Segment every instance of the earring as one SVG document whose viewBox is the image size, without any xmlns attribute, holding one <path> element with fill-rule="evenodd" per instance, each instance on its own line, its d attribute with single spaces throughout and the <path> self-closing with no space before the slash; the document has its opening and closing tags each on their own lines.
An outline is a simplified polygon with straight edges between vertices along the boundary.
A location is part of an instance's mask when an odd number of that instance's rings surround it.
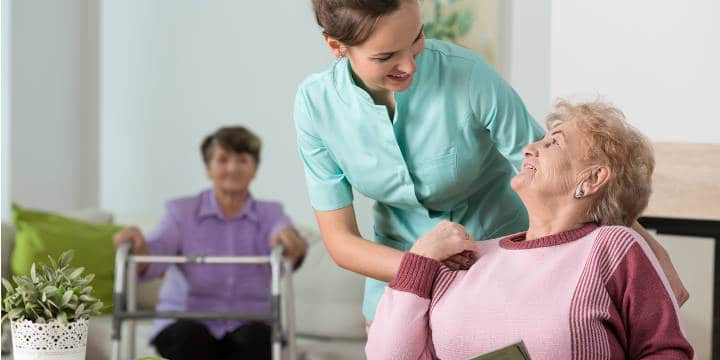
<svg viewBox="0 0 720 360">
<path fill-rule="evenodd" d="M 583 197 L 584 195 L 584 191 L 583 189 L 579 189 L 575 192 L 574 197 L 574 198 L 579 199 Z"/>
</svg>

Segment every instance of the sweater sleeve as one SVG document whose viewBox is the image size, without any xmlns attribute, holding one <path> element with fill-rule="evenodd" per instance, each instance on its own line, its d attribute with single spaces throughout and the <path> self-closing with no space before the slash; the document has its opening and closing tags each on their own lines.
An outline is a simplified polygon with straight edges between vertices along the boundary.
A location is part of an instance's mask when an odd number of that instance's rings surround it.
<svg viewBox="0 0 720 360">
<path fill-rule="evenodd" d="M 435 359 L 429 325 L 429 317 L 430 299 L 434 280 L 441 266 L 440 262 L 407 252 L 403 257 L 399 270 L 394 280 L 390 283 L 380 301 L 376 313 L 375 318 L 370 327 L 366 349 L 366 355 L 369 360 L 378 359 Z"/>
<path fill-rule="evenodd" d="M 693 349 L 685 336 L 681 327 L 678 306 L 658 263 L 647 246 L 643 247 L 642 239 L 638 239 L 628 250 L 625 256 L 614 271 L 606 285 L 609 294 L 617 310 L 610 319 L 611 327 L 617 331 L 620 339 L 624 341 L 625 351 L 629 359 L 691 359 L 694 355 Z"/>
</svg>

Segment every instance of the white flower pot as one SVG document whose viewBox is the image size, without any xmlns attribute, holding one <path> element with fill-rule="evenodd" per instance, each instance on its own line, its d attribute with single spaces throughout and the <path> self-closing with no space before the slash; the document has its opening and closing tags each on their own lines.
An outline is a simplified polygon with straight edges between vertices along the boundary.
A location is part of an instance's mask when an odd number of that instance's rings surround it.
<svg viewBox="0 0 720 360">
<path fill-rule="evenodd" d="M 16 322 L 11 322 L 11 326 L 14 360 L 85 360 L 88 329 L 88 322 L 85 318 L 65 324 L 55 321 L 44 324 L 38 324 L 27 320 Z"/>
</svg>

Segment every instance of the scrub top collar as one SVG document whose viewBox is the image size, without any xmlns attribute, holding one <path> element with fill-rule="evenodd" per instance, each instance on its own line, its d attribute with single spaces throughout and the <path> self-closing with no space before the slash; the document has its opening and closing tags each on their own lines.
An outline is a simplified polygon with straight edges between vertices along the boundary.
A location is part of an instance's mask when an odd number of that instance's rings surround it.
<svg viewBox="0 0 720 360">
<path fill-rule="evenodd" d="M 385 109 L 385 105 L 376 105 L 368 92 L 356 83 L 353 77 L 353 71 L 349 60 L 346 56 L 334 62 L 332 71 L 335 88 L 340 99 L 347 105 L 358 102 L 365 106 L 371 106 Z M 400 99 L 410 93 L 416 87 L 419 72 L 419 68 L 413 76 L 413 81 L 411 85 L 408 89 L 401 92 L 397 92 L 393 94 L 397 103 L 402 100 Z"/>
</svg>

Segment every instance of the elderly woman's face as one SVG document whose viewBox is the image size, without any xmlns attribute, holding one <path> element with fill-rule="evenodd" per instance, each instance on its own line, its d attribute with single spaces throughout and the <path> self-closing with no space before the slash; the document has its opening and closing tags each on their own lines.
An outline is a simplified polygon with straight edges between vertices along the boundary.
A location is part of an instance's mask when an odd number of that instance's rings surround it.
<svg viewBox="0 0 720 360">
<path fill-rule="evenodd" d="M 519 172 L 512 180 L 511 184 L 513 189 L 521 195 L 528 195 L 547 200 L 557 197 L 573 196 L 578 176 L 582 166 L 581 158 L 582 154 L 581 136 L 575 124 L 571 122 L 562 124 L 550 130 L 543 139 L 529 145 L 524 149 L 525 159 Z"/>
<path fill-rule="evenodd" d="M 253 157 L 247 153 L 238 153 L 224 149 L 223 147 L 215 145 L 211 152 L 212 156 L 207 167 L 207 172 L 208 176 L 212 181 L 215 189 L 224 192 L 235 192 L 246 191 L 256 172 L 257 165 Z"/>
</svg>

